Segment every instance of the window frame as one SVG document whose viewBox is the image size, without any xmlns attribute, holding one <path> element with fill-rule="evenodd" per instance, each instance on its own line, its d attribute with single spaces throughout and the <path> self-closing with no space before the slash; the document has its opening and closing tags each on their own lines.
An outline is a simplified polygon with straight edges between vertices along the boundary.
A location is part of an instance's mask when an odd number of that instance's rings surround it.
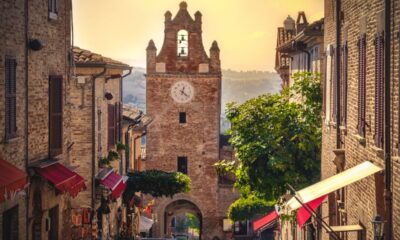
<svg viewBox="0 0 400 240">
<path fill-rule="evenodd" d="M 179 112 L 179 123 L 182 124 L 186 124 L 187 122 L 187 116 L 186 112 Z"/>
<path fill-rule="evenodd" d="M 178 156 L 177 159 L 177 171 L 182 173 L 188 175 L 188 157 L 186 156 Z M 185 170 L 180 166 L 184 165 L 185 166 Z"/>
<path fill-rule="evenodd" d="M 5 141 L 10 140 L 17 137 L 17 99 L 16 95 L 17 89 L 17 65 L 16 58 L 11 56 L 5 56 L 5 63 L 4 68 L 5 66 L 4 77 L 5 77 L 4 90 L 5 109 L 4 116 L 5 121 L 4 125 L 5 131 Z"/>
<path fill-rule="evenodd" d="M 58 0 L 48 0 L 48 18 L 51 20 L 57 20 L 58 16 Z"/>
</svg>

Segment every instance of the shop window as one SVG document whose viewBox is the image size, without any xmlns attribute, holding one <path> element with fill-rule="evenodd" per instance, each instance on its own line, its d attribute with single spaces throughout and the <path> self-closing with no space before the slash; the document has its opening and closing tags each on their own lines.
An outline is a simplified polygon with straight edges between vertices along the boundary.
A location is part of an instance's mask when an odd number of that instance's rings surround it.
<svg viewBox="0 0 400 240">
<path fill-rule="evenodd" d="M 19 224 L 18 223 L 18 206 L 17 206 L 5 211 L 3 214 L 3 220 L 2 218 L 3 224 L 3 240 L 13 240 L 18 239 Z"/>
</svg>

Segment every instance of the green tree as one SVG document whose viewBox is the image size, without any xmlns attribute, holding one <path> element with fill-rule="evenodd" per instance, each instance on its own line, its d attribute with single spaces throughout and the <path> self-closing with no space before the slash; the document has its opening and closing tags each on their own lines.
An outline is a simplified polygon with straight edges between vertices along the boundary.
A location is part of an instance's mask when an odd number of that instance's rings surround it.
<svg viewBox="0 0 400 240">
<path fill-rule="evenodd" d="M 286 191 L 285 183 L 289 183 L 296 188 L 300 188 L 319 180 L 321 137 L 321 115 L 322 98 L 319 74 L 307 73 L 299 73 L 294 75 L 295 82 L 292 88 L 285 89 L 279 94 L 266 94 L 250 100 L 240 105 L 232 103 L 228 104 L 226 114 L 231 123 L 231 127 L 229 131 L 231 143 L 235 149 L 239 163 L 236 169 L 236 185 L 239 189 L 243 198 L 247 198 L 251 194 L 268 201 L 274 201 Z"/>
<path fill-rule="evenodd" d="M 183 173 L 177 172 L 166 172 L 159 170 L 148 170 L 146 171 L 136 171 L 128 174 L 127 186 L 124 192 L 123 198 L 125 202 L 129 202 L 132 198 L 136 192 L 140 192 L 144 194 L 149 194 L 155 197 L 171 197 L 178 193 L 185 193 L 190 191 L 190 185 L 191 181 L 189 177 Z"/>
</svg>

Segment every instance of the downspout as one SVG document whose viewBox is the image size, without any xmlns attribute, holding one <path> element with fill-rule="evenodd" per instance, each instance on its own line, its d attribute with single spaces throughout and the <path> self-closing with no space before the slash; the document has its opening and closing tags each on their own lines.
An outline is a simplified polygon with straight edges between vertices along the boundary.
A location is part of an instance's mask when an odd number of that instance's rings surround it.
<svg viewBox="0 0 400 240">
<path fill-rule="evenodd" d="M 105 74 L 107 69 L 105 65 L 104 64 L 102 72 L 98 73 L 99 74 L 92 75 L 92 189 L 91 206 L 93 213 L 95 210 L 95 177 L 96 171 L 95 173 L 96 155 L 96 95 L 95 97 L 96 91 L 96 79 Z"/>
<path fill-rule="evenodd" d="M 340 0 L 336 0 L 336 39 L 335 60 L 335 70 L 336 80 L 335 78 L 336 84 L 336 149 L 340 149 L 341 147 L 341 131 L 340 129 L 341 119 L 340 98 L 341 100 L 340 91 L 340 58 L 341 38 L 340 40 L 341 34 L 341 2 Z"/>
<path fill-rule="evenodd" d="M 391 182 L 392 178 L 391 153 L 391 130 L 390 126 L 391 122 L 391 118 L 390 111 L 391 107 L 390 96 L 391 90 L 390 86 L 391 74 L 390 72 L 391 68 L 390 56 L 391 52 L 390 50 L 391 42 L 391 0 L 385 0 L 384 3 L 385 27 L 384 47 L 385 47 L 384 58 L 384 73 L 385 85 L 384 89 L 385 93 L 384 103 L 385 109 L 384 108 L 385 115 L 384 146 L 385 170 L 385 188 L 384 192 L 385 202 L 385 215 L 386 221 L 385 228 L 385 239 L 392 239 L 392 199 Z"/>
<path fill-rule="evenodd" d="M 29 149 L 28 128 L 29 124 L 28 123 L 29 116 L 28 105 L 29 103 L 28 98 L 29 96 L 28 91 L 29 81 L 28 79 L 29 75 L 28 71 L 29 69 L 28 52 L 29 54 L 28 47 L 28 42 L 29 36 L 28 29 L 29 17 L 28 12 L 29 9 L 28 4 L 28 0 L 25 0 L 24 6 L 25 16 L 25 64 L 25 81 L 24 85 L 25 89 L 25 140 L 25 170 L 28 171 L 29 157 Z M 29 204 L 30 192 L 30 188 L 27 188 L 26 201 L 26 231 L 25 229 L 26 235 L 26 240 L 29 240 Z"/>
</svg>

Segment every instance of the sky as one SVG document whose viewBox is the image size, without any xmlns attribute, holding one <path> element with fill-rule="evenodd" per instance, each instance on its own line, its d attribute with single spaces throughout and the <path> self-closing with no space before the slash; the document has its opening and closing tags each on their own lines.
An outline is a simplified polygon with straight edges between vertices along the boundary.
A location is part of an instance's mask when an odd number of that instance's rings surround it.
<svg viewBox="0 0 400 240">
<path fill-rule="evenodd" d="M 203 14 L 203 44 L 208 54 L 213 40 L 217 40 L 221 51 L 220 53 L 222 68 L 227 69 L 249 71 L 253 70 L 272 71 L 274 67 L 277 27 L 283 26 L 283 22 L 288 15 L 296 19 L 298 11 L 304 11 L 309 22 L 315 21 L 323 17 L 323 0 L 187 0 L 188 10 L 194 19 L 194 13 L 198 10 Z M 163 43 L 164 27 L 164 14 L 168 9 L 175 16 L 179 8 L 180 0 L 73 0 L 73 11 L 74 45 L 126 63 L 136 67 L 145 67 L 146 59 L 146 54 L 145 50 L 150 39 L 153 39 L 159 51 Z"/>
</svg>

